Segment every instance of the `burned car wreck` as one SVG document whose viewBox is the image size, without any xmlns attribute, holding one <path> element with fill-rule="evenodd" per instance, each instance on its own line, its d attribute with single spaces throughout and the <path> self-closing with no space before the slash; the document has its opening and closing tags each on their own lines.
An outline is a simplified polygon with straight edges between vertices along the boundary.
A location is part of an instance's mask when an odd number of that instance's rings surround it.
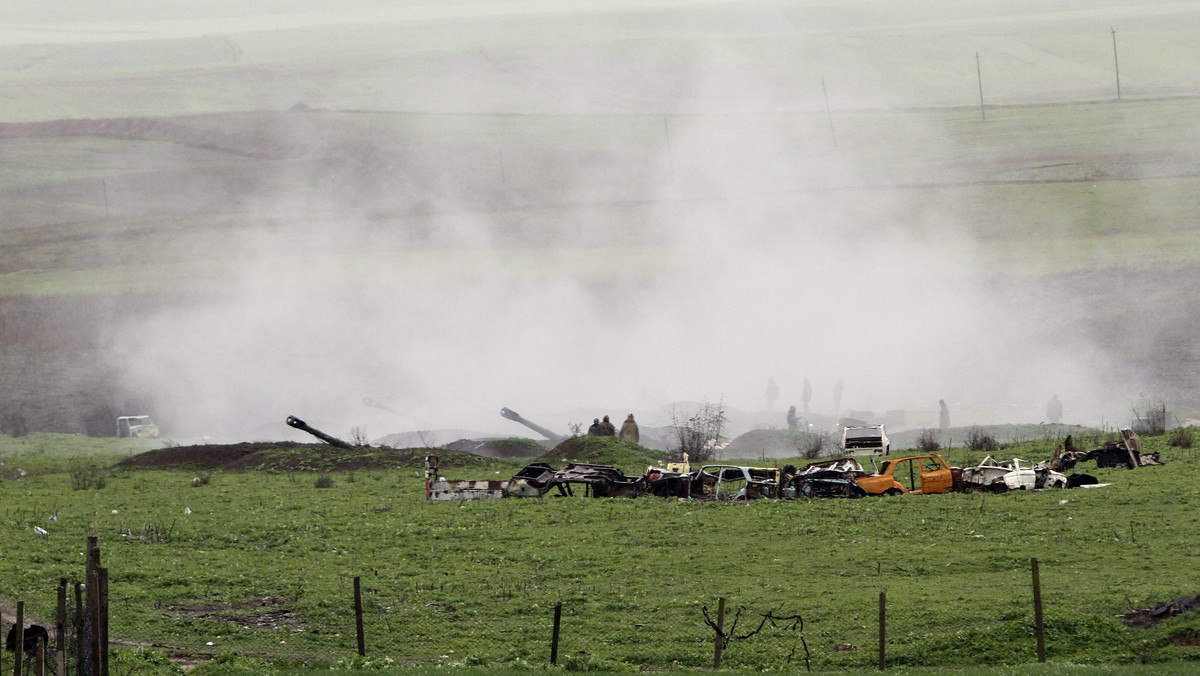
<svg viewBox="0 0 1200 676">
<path fill-rule="evenodd" d="M 843 458 L 810 464 L 799 470 L 789 466 L 784 469 L 786 479 L 782 497 L 788 498 L 807 497 L 838 497 L 855 498 L 867 495 L 866 491 L 859 485 L 857 480 L 866 474 L 861 466 L 855 459 Z"/>
<path fill-rule="evenodd" d="M 1066 476 L 1050 468 L 1044 463 L 1035 464 L 1019 458 L 997 462 L 992 455 L 988 455 L 978 465 L 962 469 L 963 489 L 968 492 L 984 490 L 995 492 L 1003 492 L 1011 490 L 1032 490 L 1048 488 L 1068 488 L 1068 480 Z"/>
<path fill-rule="evenodd" d="M 1162 464 L 1158 453 L 1140 454 L 1137 435 L 1125 428 L 1120 441 L 1109 441 L 1087 452 L 1076 450 L 1069 435 L 1065 440 L 1065 450 L 1057 451 L 1051 460 L 1036 463 L 1018 458 L 999 460 L 990 455 L 974 467 L 953 467 L 939 454 L 926 454 L 887 458 L 872 472 L 866 472 L 856 458 L 845 457 L 815 462 L 798 469 L 790 464 L 782 468 L 713 463 L 693 469 L 685 454 L 683 461 L 648 467 L 642 476 L 630 476 L 610 465 L 569 462 L 560 470 L 544 462 L 529 463 L 507 480 L 448 480 L 438 474 L 438 456 L 427 456 L 425 466 L 426 499 L 433 501 L 461 501 L 483 499 L 560 496 L 636 498 L 642 496 L 710 501 L 748 501 L 758 499 L 855 498 L 871 495 L 891 495 L 986 491 L 992 492 L 1105 486 L 1094 477 L 1076 472 L 1068 477 L 1061 472 L 1084 460 L 1094 460 L 1098 467 L 1137 467 Z"/>
<path fill-rule="evenodd" d="M 1098 468 L 1115 467 L 1124 467 L 1130 469 L 1147 466 L 1163 465 L 1160 453 L 1141 454 L 1140 449 L 1140 442 L 1136 433 L 1130 427 L 1120 430 L 1122 439 L 1118 441 L 1108 441 L 1087 451 L 1076 449 L 1071 434 L 1066 437 L 1062 451 L 1057 451 L 1052 459 L 1046 464 L 1052 469 L 1060 471 L 1071 470 L 1078 462 L 1095 461 Z"/>
<path fill-rule="evenodd" d="M 628 477 L 613 466 L 571 463 L 562 469 L 555 469 L 547 463 L 530 463 L 507 480 L 449 480 L 439 476 L 438 456 L 426 456 L 425 464 L 426 499 L 436 501 L 458 501 L 512 497 L 541 497 L 552 492 L 562 496 L 573 496 L 581 485 L 584 497 L 635 497 L 646 492 L 646 477 Z"/>
<path fill-rule="evenodd" d="M 562 470 L 543 462 L 530 463 L 506 480 L 449 480 L 439 475 L 438 456 L 427 456 L 425 463 L 426 500 L 435 501 L 461 501 L 483 499 L 562 496 L 635 498 L 641 496 L 671 497 L 704 501 L 745 501 L 759 499 L 788 499 L 822 497 L 860 497 L 867 494 L 856 481 L 866 473 L 856 460 L 846 458 L 815 463 L 798 470 L 791 465 L 781 468 L 720 464 L 705 465 L 693 471 L 688 463 L 671 463 L 665 468 L 650 466 L 642 477 L 629 477 L 613 466 L 569 462 Z"/>
</svg>

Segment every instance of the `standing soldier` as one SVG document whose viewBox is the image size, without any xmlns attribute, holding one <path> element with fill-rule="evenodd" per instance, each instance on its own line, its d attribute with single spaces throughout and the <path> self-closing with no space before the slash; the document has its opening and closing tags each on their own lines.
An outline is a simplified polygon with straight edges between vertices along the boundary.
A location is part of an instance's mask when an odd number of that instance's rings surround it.
<svg viewBox="0 0 1200 676">
<path fill-rule="evenodd" d="M 604 415 L 601 423 L 600 424 L 601 430 L 600 434 L 604 436 L 616 436 L 616 429 L 614 425 L 610 420 L 608 415 Z"/>
<path fill-rule="evenodd" d="M 1057 424 L 1061 420 L 1062 414 L 1062 405 L 1056 393 L 1047 404 L 1046 411 L 1047 418 L 1051 424 Z"/>
<path fill-rule="evenodd" d="M 619 434 L 620 438 L 635 443 L 639 443 L 640 438 L 639 429 L 632 413 L 630 413 L 624 421 Z"/>
</svg>

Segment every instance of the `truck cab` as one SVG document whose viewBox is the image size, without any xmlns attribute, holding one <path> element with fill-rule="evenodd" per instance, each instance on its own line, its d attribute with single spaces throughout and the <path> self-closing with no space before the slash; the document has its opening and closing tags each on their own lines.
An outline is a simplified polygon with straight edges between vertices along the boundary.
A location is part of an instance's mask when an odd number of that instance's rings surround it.
<svg viewBox="0 0 1200 676">
<path fill-rule="evenodd" d="M 890 441 L 886 434 L 885 425 L 873 425 L 847 426 L 843 428 L 841 447 L 844 453 L 848 455 L 887 455 L 890 451 Z"/>
<path fill-rule="evenodd" d="M 141 415 L 139 416 L 122 416 L 117 419 L 117 436 L 124 438 L 155 438 L 159 436 L 159 428 L 148 415 Z"/>
</svg>

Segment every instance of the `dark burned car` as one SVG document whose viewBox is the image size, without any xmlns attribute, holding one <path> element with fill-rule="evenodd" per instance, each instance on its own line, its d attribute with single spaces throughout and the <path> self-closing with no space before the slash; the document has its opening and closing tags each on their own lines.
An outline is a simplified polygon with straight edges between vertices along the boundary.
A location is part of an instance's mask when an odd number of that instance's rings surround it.
<svg viewBox="0 0 1200 676">
<path fill-rule="evenodd" d="M 504 488 L 504 495 L 514 497 L 540 497 L 553 490 L 562 496 L 573 496 L 577 486 L 582 486 L 584 497 L 636 497 L 644 492 L 645 477 L 630 478 L 613 466 L 576 463 L 568 463 L 565 468 L 557 470 L 544 463 L 532 463 L 516 473 Z"/>
<path fill-rule="evenodd" d="M 431 500 L 458 501 L 512 497 L 540 497 L 552 492 L 562 496 L 574 496 L 579 486 L 583 486 L 583 495 L 589 497 L 636 497 L 645 492 L 646 481 L 644 477 L 628 477 L 613 466 L 570 463 L 563 469 L 555 469 L 547 463 L 530 463 L 506 481 L 447 480 L 438 475 L 437 456 L 427 456 L 426 461 L 426 499 Z"/>
<path fill-rule="evenodd" d="M 789 466 L 784 468 L 785 479 L 781 497 L 787 498 L 838 497 L 854 498 L 866 496 L 866 491 L 858 485 L 857 479 L 865 474 L 861 465 L 849 457 L 810 464 L 799 470 Z"/>
</svg>

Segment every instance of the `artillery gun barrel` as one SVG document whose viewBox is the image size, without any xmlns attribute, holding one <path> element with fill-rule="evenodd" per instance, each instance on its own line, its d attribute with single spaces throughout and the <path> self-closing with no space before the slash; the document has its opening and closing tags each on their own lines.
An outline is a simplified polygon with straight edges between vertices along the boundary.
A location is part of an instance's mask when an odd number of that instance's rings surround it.
<svg viewBox="0 0 1200 676">
<path fill-rule="evenodd" d="M 566 440 L 566 436 L 555 433 L 526 419 L 516 412 L 506 407 L 501 409 L 502 417 L 522 424 L 537 432 L 556 444 Z"/>
<path fill-rule="evenodd" d="M 286 422 L 289 426 L 306 432 L 333 446 L 348 449 L 354 448 L 351 444 L 324 433 L 310 426 L 302 420 L 294 416 L 288 416 Z"/>
</svg>

